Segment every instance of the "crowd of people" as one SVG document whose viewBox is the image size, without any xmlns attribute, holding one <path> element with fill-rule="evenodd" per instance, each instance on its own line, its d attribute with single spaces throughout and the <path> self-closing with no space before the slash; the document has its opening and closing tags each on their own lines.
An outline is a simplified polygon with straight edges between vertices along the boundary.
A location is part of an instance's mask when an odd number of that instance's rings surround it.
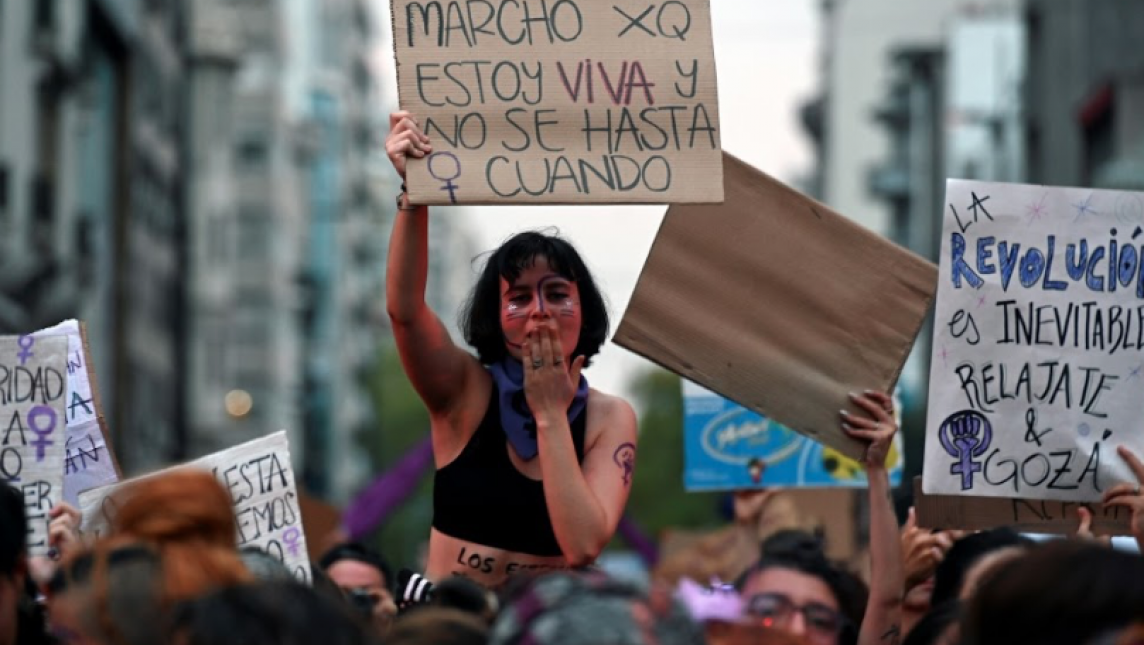
<svg viewBox="0 0 1144 645">
<path fill-rule="evenodd" d="M 876 390 L 852 394 L 838 421 L 841 430 L 866 447 L 863 462 L 868 480 L 869 568 L 864 576 L 827 557 L 821 536 L 757 520 L 776 499 L 756 491 L 735 494 L 735 511 L 746 524 L 713 548 L 665 559 L 645 583 L 613 577 L 595 565 L 623 515 L 637 463 L 636 419 L 630 403 L 590 387 L 583 373 L 606 340 L 610 326 L 603 296 L 577 249 L 557 235 L 519 233 L 489 255 L 461 320 L 468 349 L 457 346 L 424 298 L 428 267 L 429 208 L 412 204 L 402 190 L 388 254 L 386 304 L 406 375 L 430 412 L 435 479 L 426 561 L 396 571 L 373 548 L 350 542 L 336 544 L 310 565 L 310 579 L 300 580 L 270 553 L 238 543 L 232 499 L 209 472 L 180 468 L 127 488 L 106 534 L 84 536 L 77 511 L 63 502 L 51 510 L 48 532 L 52 557 L 29 557 L 24 500 L 16 488 L 0 484 L 0 644 L 151 645 L 307 644 L 562 645 L 784 644 L 843 645 L 1144 644 L 1144 559 L 1090 535 L 1091 512 L 1081 506 L 1075 538 L 1037 542 L 1006 528 L 974 532 L 919 529 L 912 514 L 899 525 L 885 461 L 898 428 L 892 398 Z M 386 153 L 403 179 L 407 160 L 430 155 L 433 146 L 412 114 L 392 114 Z M 1144 499 L 1138 485 L 1122 483 L 1108 490 L 1102 504 L 1128 512 L 1135 537 L 1144 544 Z M 1123 447 L 1119 454 L 1144 483 L 1144 463 Z"/>
</svg>

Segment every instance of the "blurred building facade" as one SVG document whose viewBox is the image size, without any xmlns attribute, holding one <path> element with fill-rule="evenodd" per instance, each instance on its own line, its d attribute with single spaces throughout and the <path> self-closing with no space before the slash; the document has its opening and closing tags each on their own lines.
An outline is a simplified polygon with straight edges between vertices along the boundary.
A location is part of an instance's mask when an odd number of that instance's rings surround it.
<svg viewBox="0 0 1144 645">
<path fill-rule="evenodd" d="M 84 2 L 7 2 L 0 9 L 0 80 L 6 88 L 0 128 L 0 332 L 22 333 L 75 316 L 86 320 L 104 406 L 122 464 L 129 469 L 147 469 L 183 454 L 186 442 L 182 403 L 184 334 L 182 277 L 183 231 L 181 142 L 183 66 L 183 6 L 175 1 L 91 0 Z"/>
</svg>

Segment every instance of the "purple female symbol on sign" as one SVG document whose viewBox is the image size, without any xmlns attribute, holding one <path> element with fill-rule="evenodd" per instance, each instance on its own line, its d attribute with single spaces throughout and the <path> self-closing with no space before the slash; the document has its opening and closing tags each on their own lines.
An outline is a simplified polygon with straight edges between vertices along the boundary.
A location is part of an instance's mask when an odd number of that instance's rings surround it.
<svg viewBox="0 0 1144 645">
<path fill-rule="evenodd" d="M 456 204 L 455 190 L 460 187 L 452 182 L 461 175 L 461 167 L 458 159 L 452 152 L 437 152 L 432 154 L 428 158 L 428 169 L 430 174 L 436 179 L 445 183 L 440 189 L 449 191 L 450 201 Z M 438 174 L 433 162 L 445 156 L 453 161 L 453 173 L 449 176 L 442 176 L 446 173 Z"/>
<path fill-rule="evenodd" d="M 939 428 L 939 440 L 945 451 L 957 460 L 950 468 L 950 474 L 961 475 L 961 490 L 967 490 L 973 488 L 973 473 L 981 471 L 982 465 L 973 459 L 979 457 L 988 449 L 992 439 L 992 428 L 987 418 L 981 413 L 971 410 L 966 410 L 955 413 L 947 418 Z"/>
<path fill-rule="evenodd" d="M 283 541 L 286 545 L 287 549 L 291 555 L 296 556 L 298 555 L 299 545 L 301 533 L 297 527 L 289 527 L 283 534 Z"/>
<path fill-rule="evenodd" d="M 34 337 L 29 335 L 25 335 L 18 338 L 17 343 L 22 350 L 16 354 L 20 360 L 21 366 L 25 365 L 26 361 L 35 355 L 30 351 L 35 341 Z"/>
</svg>

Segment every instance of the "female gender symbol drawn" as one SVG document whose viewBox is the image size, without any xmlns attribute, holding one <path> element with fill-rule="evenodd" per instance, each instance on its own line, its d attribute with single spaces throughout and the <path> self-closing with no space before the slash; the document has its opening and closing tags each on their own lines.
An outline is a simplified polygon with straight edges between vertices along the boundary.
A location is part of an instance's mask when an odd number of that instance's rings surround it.
<svg viewBox="0 0 1144 645">
<path fill-rule="evenodd" d="M 291 555 L 297 555 L 299 549 L 300 533 L 297 527 L 291 527 L 283 533 L 283 537 L 282 539 Z"/>
<path fill-rule="evenodd" d="M 461 175 L 461 166 L 456 156 L 450 152 L 437 152 L 430 155 L 428 159 L 428 169 L 430 174 L 436 179 L 445 182 L 440 190 L 448 190 L 451 202 L 456 204 L 455 191 L 460 186 L 452 182 Z M 438 174 L 434 166 L 434 161 L 442 157 L 447 157 L 452 160 L 454 166 L 452 175 L 447 177 Z"/>
<path fill-rule="evenodd" d="M 25 365 L 26 361 L 35 355 L 30 351 L 36 340 L 30 335 L 25 335 L 18 338 L 17 343 L 22 350 L 16 354 L 20 360 L 21 366 Z"/>
<path fill-rule="evenodd" d="M 56 425 L 57 417 L 55 410 L 46 406 L 36 406 L 30 410 L 27 416 L 27 421 L 29 426 L 39 437 L 30 443 L 37 448 L 37 462 L 43 461 L 45 448 L 54 443 L 46 438 L 54 431 Z M 38 422 L 42 417 L 47 417 L 47 421 L 43 423 Z M 46 428 L 39 427 L 46 424 Z"/>
<path fill-rule="evenodd" d="M 973 410 L 964 410 L 950 415 L 939 427 L 939 440 L 945 451 L 957 460 L 950 468 L 950 474 L 961 474 L 961 490 L 971 489 L 973 485 L 973 473 L 981 471 L 982 467 L 979 461 L 974 461 L 974 457 L 979 457 L 988 449 L 992 439 L 992 428 L 987 418 L 982 414 Z"/>
</svg>

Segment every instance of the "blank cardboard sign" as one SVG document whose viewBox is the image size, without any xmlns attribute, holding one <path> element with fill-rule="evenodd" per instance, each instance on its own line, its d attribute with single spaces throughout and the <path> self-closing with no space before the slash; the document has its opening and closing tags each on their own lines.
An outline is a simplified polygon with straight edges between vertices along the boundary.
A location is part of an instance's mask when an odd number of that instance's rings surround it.
<svg viewBox="0 0 1144 645">
<path fill-rule="evenodd" d="M 855 458 L 862 458 L 862 446 L 841 433 L 839 410 L 850 405 L 846 394 L 867 389 L 892 390 L 936 290 L 936 267 L 731 156 L 724 153 L 725 203 L 721 205 L 676 205 L 667 211 L 614 342 L 742 405 Z"/>
<path fill-rule="evenodd" d="M 921 476 L 914 479 L 914 505 L 918 527 L 933 529 L 981 530 L 1004 526 L 1023 532 L 1068 535 L 1076 533 L 1079 527 L 1078 509 L 1082 506 L 1089 508 L 1093 517 L 1091 529 L 1095 535 L 1131 536 L 1131 510 L 1120 507 L 1103 507 L 1099 504 L 1089 504 L 1058 500 L 1011 499 L 992 497 L 972 497 L 960 495 L 931 495 L 923 493 Z"/>
<path fill-rule="evenodd" d="M 428 157 L 409 160 L 406 183 L 411 201 L 417 204 L 607 203 L 717 203 L 723 200 L 720 154 L 720 130 L 709 0 L 674 0 L 662 3 L 628 0 L 391 0 L 400 107 L 415 116 L 433 146 Z"/>
</svg>

